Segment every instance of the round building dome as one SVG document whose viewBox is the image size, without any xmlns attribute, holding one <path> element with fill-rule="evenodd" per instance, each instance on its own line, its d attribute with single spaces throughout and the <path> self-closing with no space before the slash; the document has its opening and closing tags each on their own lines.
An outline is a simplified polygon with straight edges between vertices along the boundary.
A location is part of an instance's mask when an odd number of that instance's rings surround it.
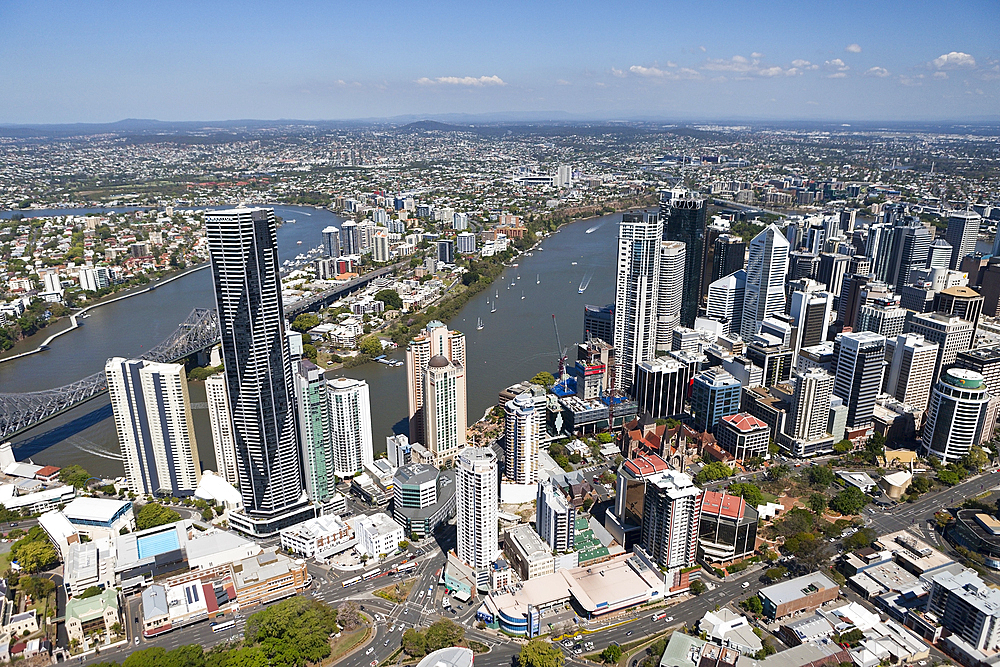
<svg viewBox="0 0 1000 667">
<path fill-rule="evenodd" d="M 430 367 L 442 368 L 448 366 L 450 362 L 447 358 L 441 355 L 435 355 L 429 360 L 428 365 Z"/>
</svg>

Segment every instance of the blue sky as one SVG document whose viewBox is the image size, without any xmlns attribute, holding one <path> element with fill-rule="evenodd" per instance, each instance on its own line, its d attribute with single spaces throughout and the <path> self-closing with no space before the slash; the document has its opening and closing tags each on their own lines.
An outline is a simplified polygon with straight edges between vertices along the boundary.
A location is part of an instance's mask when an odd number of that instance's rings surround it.
<svg viewBox="0 0 1000 667">
<path fill-rule="evenodd" d="M 598 119 L 650 118 L 667 120 L 758 119 L 929 120 L 1000 119 L 1000 7 L 995 0 L 960 2 L 630 2 L 626 1 L 446 2 L 390 2 L 339 0 L 320 2 L 181 2 L 64 2 L 1 0 L 0 87 L 5 93 L 0 113 L 1 123 L 100 122 L 131 118 L 173 120 L 386 118 L 399 115 L 498 114 L 536 118 L 562 116 Z"/>
</svg>

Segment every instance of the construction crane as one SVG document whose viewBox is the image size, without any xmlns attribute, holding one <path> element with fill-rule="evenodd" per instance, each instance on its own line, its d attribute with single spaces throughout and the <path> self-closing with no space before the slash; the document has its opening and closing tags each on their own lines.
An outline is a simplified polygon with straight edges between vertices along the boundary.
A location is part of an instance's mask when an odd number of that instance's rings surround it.
<svg viewBox="0 0 1000 667">
<path fill-rule="evenodd" d="M 568 348 L 564 348 L 561 344 L 556 317 L 553 313 L 552 318 L 557 344 L 557 351 L 559 351 L 558 368 L 558 374 L 557 381 L 561 381 L 567 377 L 565 367 L 567 356 Z"/>
</svg>

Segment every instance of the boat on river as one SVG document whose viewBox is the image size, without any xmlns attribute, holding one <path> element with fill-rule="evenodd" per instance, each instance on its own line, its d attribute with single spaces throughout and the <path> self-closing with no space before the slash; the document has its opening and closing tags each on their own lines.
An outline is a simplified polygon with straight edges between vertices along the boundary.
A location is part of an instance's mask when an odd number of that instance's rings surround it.
<svg viewBox="0 0 1000 667">
<path fill-rule="evenodd" d="M 478 319 L 477 326 L 477 330 L 481 330 L 484 328 L 484 324 L 482 319 L 480 316 Z"/>
</svg>

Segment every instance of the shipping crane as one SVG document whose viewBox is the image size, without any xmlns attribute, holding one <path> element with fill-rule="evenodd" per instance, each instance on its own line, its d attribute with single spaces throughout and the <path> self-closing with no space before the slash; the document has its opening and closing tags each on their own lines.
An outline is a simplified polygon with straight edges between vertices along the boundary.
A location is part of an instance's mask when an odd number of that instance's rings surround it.
<svg viewBox="0 0 1000 667">
<path fill-rule="evenodd" d="M 552 318 L 557 344 L 557 350 L 559 351 L 558 366 L 558 372 L 557 381 L 563 381 L 567 376 L 565 368 L 567 357 L 568 348 L 564 348 L 561 344 L 556 318 L 556 317 L 553 313 Z"/>
</svg>

